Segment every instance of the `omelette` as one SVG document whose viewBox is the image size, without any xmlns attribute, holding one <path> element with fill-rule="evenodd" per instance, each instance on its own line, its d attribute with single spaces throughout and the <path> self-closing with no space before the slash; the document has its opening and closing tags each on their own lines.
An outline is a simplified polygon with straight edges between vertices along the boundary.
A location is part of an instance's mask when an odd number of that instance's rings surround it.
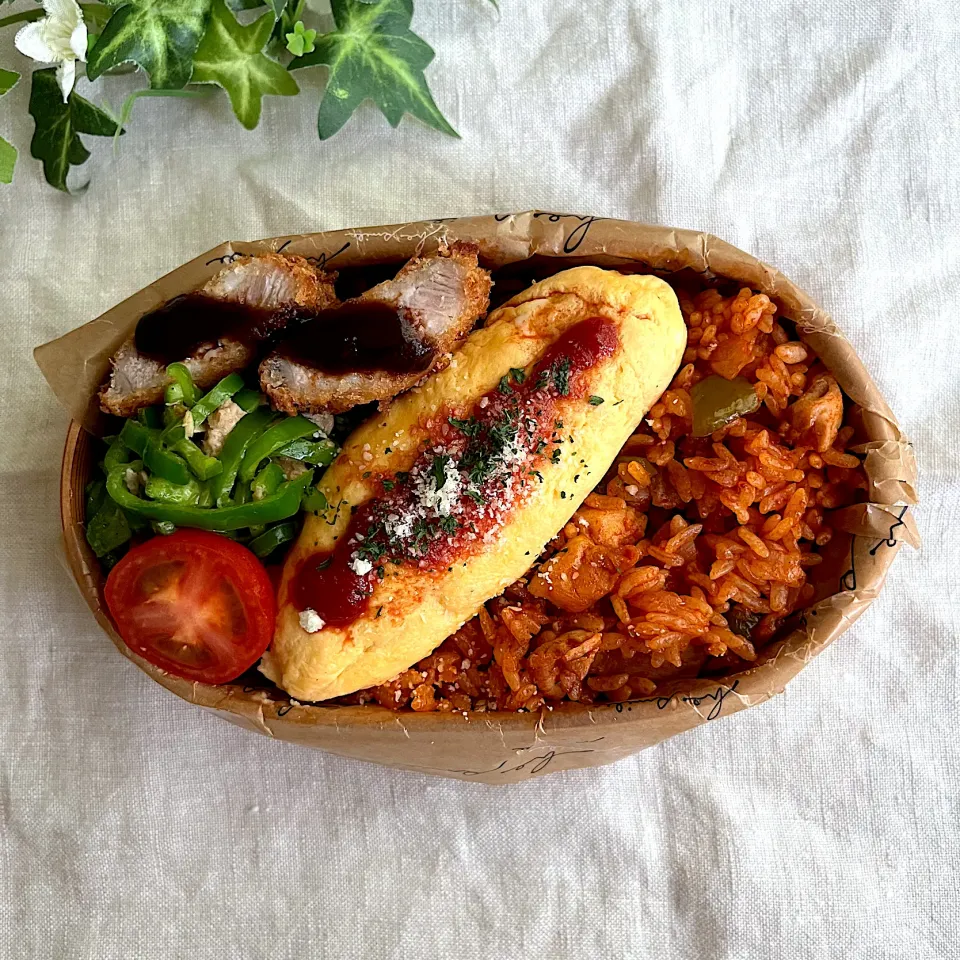
<svg viewBox="0 0 960 960">
<path fill-rule="evenodd" d="M 686 329 L 674 291 L 661 279 L 584 266 L 563 271 L 528 288 L 489 315 L 484 326 L 471 334 L 449 363 L 358 428 L 318 484 L 320 507 L 307 515 L 299 540 L 285 561 L 275 636 L 259 669 L 297 700 L 323 701 L 388 681 L 425 656 L 525 572 L 604 475 L 627 439 L 672 379 L 686 346 Z"/>
</svg>

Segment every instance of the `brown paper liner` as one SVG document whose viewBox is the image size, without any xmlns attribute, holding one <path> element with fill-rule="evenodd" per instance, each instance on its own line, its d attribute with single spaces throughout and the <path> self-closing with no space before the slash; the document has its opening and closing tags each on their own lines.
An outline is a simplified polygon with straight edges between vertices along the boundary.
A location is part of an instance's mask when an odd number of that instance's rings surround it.
<svg viewBox="0 0 960 960">
<path fill-rule="evenodd" d="M 79 587 L 99 623 L 122 652 L 167 689 L 229 721 L 268 736 L 398 768 L 491 784 L 515 782 L 550 771 L 600 765 L 617 760 L 688 729 L 768 700 L 857 619 L 879 591 L 891 562 L 904 541 L 918 547 L 919 538 L 909 506 L 916 503 L 916 466 L 911 446 L 863 365 L 832 319 L 805 293 L 775 269 L 709 234 L 593 217 L 532 211 L 523 213 L 422 222 L 221 244 L 151 284 L 92 322 L 36 349 L 35 358 L 55 394 L 73 417 L 64 453 L 61 482 L 61 512 L 67 559 Z M 96 432 L 101 420 L 95 396 L 108 371 L 110 357 L 132 333 L 140 316 L 176 295 L 195 289 L 235 256 L 272 251 L 298 254 L 335 269 L 399 262 L 453 240 L 476 241 L 485 267 L 498 269 L 525 262 L 546 273 L 582 263 L 659 274 L 676 280 L 693 273 L 709 281 L 731 281 L 768 294 L 837 378 L 850 401 L 868 477 L 870 502 L 834 513 L 833 527 L 847 535 L 834 537 L 817 577 L 817 603 L 797 617 L 794 632 L 764 651 L 759 661 L 737 674 L 673 683 L 652 697 L 628 703 L 587 706 L 568 704 L 538 713 L 398 714 L 377 706 L 303 705 L 275 689 L 195 684 L 165 674 L 132 653 L 119 638 L 102 601 L 103 574 L 83 535 L 83 487 L 92 470 L 89 431 Z"/>
</svg>

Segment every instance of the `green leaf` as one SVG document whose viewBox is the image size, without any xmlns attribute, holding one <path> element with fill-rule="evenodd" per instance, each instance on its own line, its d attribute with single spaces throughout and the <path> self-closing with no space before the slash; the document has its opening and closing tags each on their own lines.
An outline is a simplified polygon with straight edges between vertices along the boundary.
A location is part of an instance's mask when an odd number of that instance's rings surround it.
<svg viewBox="0 0 960 960">
<path fill-rule="evenodd" d="M 0 98 L 14 87 L 20 78 L 20 74 L 0 68 Z"/>
<path fill-rule="evenodd" d="M 14 170 L 17 158 L 17 152 L 16 148 L 2 137 L 0 137 L 0 183 L 5 184 L 9 184 L 12 182 Z"/>
<path fill-rule="evenodd" d="M 80 133 L 98 136 L 114 136 L 119 125 L 102 110 L 72 91 L 68 100 L 64 104 L 54 68 L 34 71 L 28 110 L 35 122 L 35 132 L 31 142 L 31 155 L 42 162 L 47 182 L 61 190 L 67 191 L 66 180 L 70 167 L 85 163 L 90 154 L 79 138 Z"/>
<path fill-rule="evenodd" d="M 315 49 L 315 40 L 318 32 L 313 29 L 306 29 L 302 20 L 298 20 L 295 24 L 292 32 L 285 34 L 286 44 L 286 49 L 296 57 L 301 57 L 305 54 L 312 53 Z"/>
<path fill-rule="evenodd" d="M 306 0 L 289 0 L 283 7 L 282 13 L 276 22 L 271 38 L 264 52 L 273 58 L 278 60 L 285 54 L 287 41 L 286 36 L 291 32 L 295 32 L 295 24 L 301 17 Z"/>
<path fill-rule="evenodd" d="M 0 136 L 0 183 L 11 184 L 18 153 L 16 148 Z M 10 91 L 16 84 L 20 78 L 20 74 L 0 68 L 0 97 Z"/>
<path fill-rule="evenodd" d="M 87 77 L 94 81 L 106 71 L 126 62 L 135 62 L 149 75 L 151 89 L 180 89 L 190 80 L 194 55 L 200 42 L 211 0 L 121 0 L 122 4 L 113 14 L 90 52 L 87 64 Z"/>
<path fill-rule="evenodd" d="M 406 112 L 432 127 L 453 136 L 459 136 L 442 115 L 431 96 L 423 71 L 434 58 L 434 51 L 424 40 L 410 30 L 413 8 L 412 0 L 376 0 L 372 3 L 355 0 L 332 0 L 332 9 L 337 29 L 316 39 L 316 51 L 291 62 L 289 68 L 294 69 L 325 64 L 330 67 L 326 90 L 319 109 L 318 132 L 321 140 L 336 134 L 364 99 L 372 99 L 395 128 Z"/>
<path fill-rule="evenodd" d="M 207 30 L 196 52 L 192 81 L 198 83 L 215 83 L 227 90 L 235 115 L 247 129 L 253 129 L 259 122 L 263 95 L 293 96 L 300 92 L 297 83 L 281 65 L 263 54 L 262 50 L 270 38 L 275 23 L 273 13 L 267 13 L 248 26 L 241 25 L 227 7 L 224 0 L 214 0 Z"/>
<path fill-rule="evenodd" d="M 126 543 L 131 537 L 130 526 L 121 508 L 110 498 L 106 496 L 95 514 L 88 519 L 86 526 L 86 539 L 96 555 L 101 557 Z"/>
<path fill-rule="evenodd" d="M 85 3 L 80 5 L 83 11 L 85 21 L 90 29 L 98 31 L 108 22 L 112 15 L 113 11 L 110 6 L 100 3 Z"/>
</svg>

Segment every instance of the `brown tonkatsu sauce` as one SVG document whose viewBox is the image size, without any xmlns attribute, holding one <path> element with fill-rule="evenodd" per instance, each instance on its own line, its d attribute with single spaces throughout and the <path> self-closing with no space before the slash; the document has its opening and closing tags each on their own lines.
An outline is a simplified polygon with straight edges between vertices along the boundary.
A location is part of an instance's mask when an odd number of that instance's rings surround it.
<svg viewBox="0 0 960 960">
<path fill-rule="evenodd" d="M 421 373 L 427 371 L 435 357 L 435 350 L 425 342 L 404 309 L 376 301 L 353 300 L 319 312 L 280 345 L 278 353 L 285 358 L 333 375 L 357 372 Z"/>
<path fill-rule="evenodd" d="M 299 318 L 300 312 L 297 307 L 269 310 L 252 307 L 242 303 L 210 297 L 201 293 L 189 293 L 175 298 L 141 317 L 137 325 L 134 340 L 139 353 L 163 364 L 184 360 L 204 344 L 213 344 L 222 339 L 237 341 L 253 347 L 268 341 L 274 334 Z"/>
<path fill-rule="evenodd" d="M 138 353 L 164 364 L 184 360 L 202 346 L 223 339 L 238 341 L 254 348 L 264 348 L 276 339 L 283 339 L 279 351 L 283 357 L 332 375 L 356 372 L 420 373 L 429 369 L 436 352 L 422 340 L 403 309 L 375 301 L 348 301 L 335 307 L 320 311 L 295 307 L 265 310 L 192 292 L 175 298 L 140 319 L 134 336 Z"/>
</svg>

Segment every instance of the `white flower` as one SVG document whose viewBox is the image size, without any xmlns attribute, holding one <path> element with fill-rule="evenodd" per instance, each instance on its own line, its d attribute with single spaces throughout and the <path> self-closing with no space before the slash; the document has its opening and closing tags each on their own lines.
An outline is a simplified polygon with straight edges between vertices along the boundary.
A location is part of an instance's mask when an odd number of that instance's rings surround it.
<svg viewBox="0 0 960 960">
<path fill-rule="evenodd" d="M 15 46 L 22 54 L 42 63 L 58 63 L 57 77 L 65 103 L 73 89 L 76 73 L 76 59 L 86 62 L 87 30 L 77 0 L 42 0 L 42 5 L 47 17 L 28 24 L 15 35 Z"/>
</svg>

